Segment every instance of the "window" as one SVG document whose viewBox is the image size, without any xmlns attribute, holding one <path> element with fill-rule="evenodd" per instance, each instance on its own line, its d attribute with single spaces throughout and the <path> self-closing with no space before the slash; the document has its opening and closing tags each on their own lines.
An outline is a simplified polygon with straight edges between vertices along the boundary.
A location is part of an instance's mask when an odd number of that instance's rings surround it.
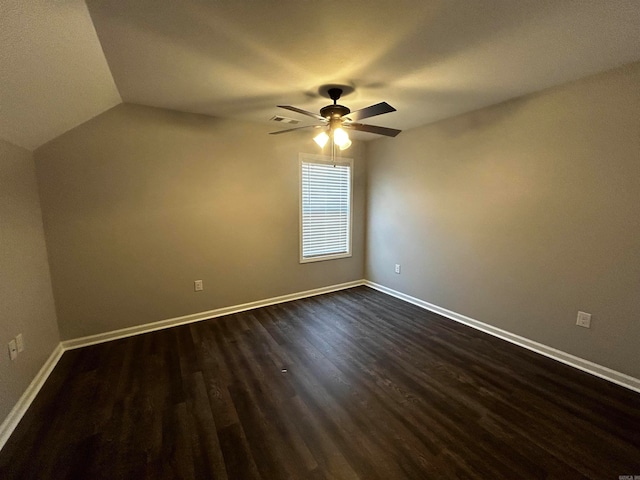
<svg viewBox="0 0 640 480">
<path fill-rule="evenodd" d="M 351 256 L 351 204 L 352 176 L 353 160 L 342 158 L 333 163 L 329 157 L 305 154 L 300 154 L 301 192 L 300 204 L 301 216 L 301 236 L 300 263 L 347 257 Z"/>
</svg>

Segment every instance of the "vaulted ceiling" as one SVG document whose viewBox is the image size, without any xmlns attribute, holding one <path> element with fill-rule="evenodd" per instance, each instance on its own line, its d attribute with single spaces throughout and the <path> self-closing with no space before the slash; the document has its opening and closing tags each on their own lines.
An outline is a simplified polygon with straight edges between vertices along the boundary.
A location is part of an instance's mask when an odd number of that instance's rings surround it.
<svg viewBox="0 0 640 480">
<path fill-rule="evenodd" d="M 385 100 L 399 110 L 368 123 L 406 129 L 479 108 L 640 59 L 640 3 L 636 0 L 342 0 L 86 0 L 0 0 L 0 137 L 31 150 L 122 101 L 265 123 L 276 113 L 296 118 L 296 114 L 275 108 L 277 104 L 290 104 L 316 112 L 329 101 L 317 93 L 321 84 L 336 83 L 352 85 L 356 90 L 340 102 L 356 109 Z"/>
</svg>

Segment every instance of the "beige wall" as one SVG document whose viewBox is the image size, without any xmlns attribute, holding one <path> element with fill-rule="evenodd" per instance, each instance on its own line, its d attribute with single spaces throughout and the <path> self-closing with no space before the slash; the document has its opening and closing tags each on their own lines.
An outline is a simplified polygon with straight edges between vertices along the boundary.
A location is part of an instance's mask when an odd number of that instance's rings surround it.
<svg viewBox="0 0 640 480">
<path fill-rule="evenodd" d="M 363 278 L 364 264 L 364 165 L 359 144 L 348 151 L 355 159 L 353 258 L 299 264 L 298 152 L 319 153 L 309 131 L 278 136 L 267 135 L 278 127 L 249 124 L 126 104 L 114 108 L 36 150 L 35 157 L 60 330 L 64 340 Z M 193 280 L 204 280 L 204 292 L 193 292 Z"/>
<path fill-rule="evenodd" d="M 473 113 L 406 132 L 394 139 L 376 141 L 367 146 L 368 193 L 366 278 L 405 293 L 547 345 L 640 378 L 640 138 L 640 62 L 613 71 Z M 591 330 L 575 325 L 577 310 L 593 313 Z M 394 263 L 402 264 L 402 274 L 393 274 Z"/>
<path fill-rule="evenodd" d="M 0 139 L 0 356 L 0 424 L 4 420 L 59 342 L 42 222 L 33 158 L 30 152 Z M 23 334 L 26 349 L 13 362 L 9 359 L 7 343 L 19 333 Z"/>
</svg>

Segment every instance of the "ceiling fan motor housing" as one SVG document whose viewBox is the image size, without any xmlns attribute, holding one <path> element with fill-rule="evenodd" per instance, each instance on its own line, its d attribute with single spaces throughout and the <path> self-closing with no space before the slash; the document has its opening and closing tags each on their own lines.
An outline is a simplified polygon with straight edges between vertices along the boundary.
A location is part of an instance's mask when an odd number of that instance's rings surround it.
<svg viewBox="0 0 640 480">
<path fill-rule="evenodd" d="M 344 91 L 340 88 L 329 88 L 327 92 L 335 104 L 326 106 L 320 110 L 320 115 L 328 120 L 334 119 L 338 119 L 350 113 L 351 110 L 347 107 L 337 104 L 337 99 L 338 101 Z"/>
<path fill-rule="evenodd" d="M 349 108 L 341 105 L 333 104 L 335 105 L 330 105 L 323 107 L 320 111 L 320 115 L 326 119 L 329 120 L 333 118 L 340 118 L 348 114 L 352 111 Z"/>
</svg>

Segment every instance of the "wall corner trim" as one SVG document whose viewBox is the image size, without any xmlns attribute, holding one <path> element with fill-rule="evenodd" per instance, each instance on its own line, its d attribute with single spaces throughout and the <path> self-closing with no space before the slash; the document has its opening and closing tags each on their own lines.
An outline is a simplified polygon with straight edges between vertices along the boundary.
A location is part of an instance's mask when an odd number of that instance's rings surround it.
<svg viewBox="0 0 640 480">
<path fill-rule="evenodd" d="M 365 280 L 364 285 L 379 291 L 403 300 L 457 322 L 461 323 L 542 355 L 634 391 L 640 393 L 640 380 L 625 374 L 537 342 L 452 311 L 371 281 Z"/>
<path fill-rule="evenodd" d="M 64 352 L 62 345 L 59 343 L 45 362 L 18 401 L 14 406 L 8 415 L 0 425 L 0 450 L 2 449 L 15 429 L 58 362 Z"/>
</svg>

